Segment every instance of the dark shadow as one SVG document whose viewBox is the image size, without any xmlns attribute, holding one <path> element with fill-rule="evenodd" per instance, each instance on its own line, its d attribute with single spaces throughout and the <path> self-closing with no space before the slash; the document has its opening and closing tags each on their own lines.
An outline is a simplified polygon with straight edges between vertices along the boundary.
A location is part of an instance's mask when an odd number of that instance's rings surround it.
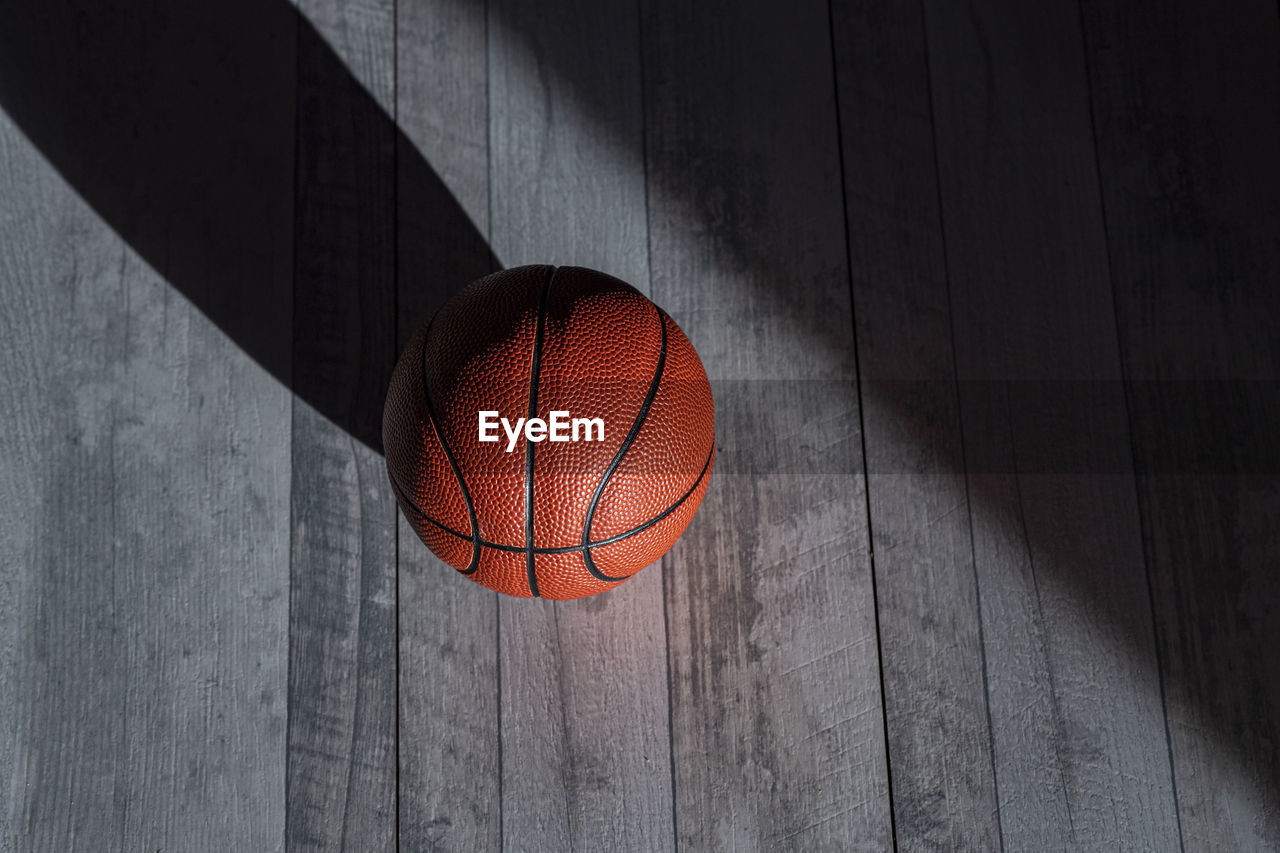
<svg viewBox="0 0 1280 853">
<path fill-rule="evenodd" d="M 285 1 L 79 3 L 14 0 L 0 6 L 0 105 L 67 181 L 130 246 L 253 358 L 310 405 L 368 446 L 380 449 L 381 406 L 396 350 L 396 331 L 419 318 L 397 317 L 397 223 L 411 223 L 409 262 L 430 274 L 409 276 L 417 291 L 399 303 L 425 312 L 493 264 L 487 243 L 431 167 L 310 23 Z"/>
</svg>

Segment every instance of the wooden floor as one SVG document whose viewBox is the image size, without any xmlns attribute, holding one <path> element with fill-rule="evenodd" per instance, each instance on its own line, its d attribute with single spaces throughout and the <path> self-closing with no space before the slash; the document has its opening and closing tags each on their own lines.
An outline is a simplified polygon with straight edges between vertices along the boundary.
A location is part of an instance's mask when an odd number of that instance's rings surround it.
<svg viewBox="0 0 1280 853">
<path fill-rule="evenodd" d="M 511 0 L 228 0 L 214 5 L 7 0 L 0 16 L 0 851 L 764 850 L 1278 850 L 1280 842 L 1280 16 L 1274 2 L 1050 0 L 1040 3 Z M 378 446 L 389 369 L 413 328 L 467 281 L 497 267 L 536 262 L 593 266 L 635 283 L 673 316 L 698 348 L 716 391 L 719 458 L 702 511 L 670 554 L 614 593 L 567 604 L 499 598 L 439 564 L 398 517 Z"/>
</svg>

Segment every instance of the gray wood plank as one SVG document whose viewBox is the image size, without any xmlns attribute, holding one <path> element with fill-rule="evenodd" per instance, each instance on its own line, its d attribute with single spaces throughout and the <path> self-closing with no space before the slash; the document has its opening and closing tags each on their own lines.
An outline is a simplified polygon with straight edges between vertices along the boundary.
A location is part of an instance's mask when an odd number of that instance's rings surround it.
<svg viewBox="0 0 1280 853">
<path fill-rule="evenodd" d="M 856 384 L 827 6 L 819 3 L 671 3 L 645 4 L 643 30 L 652 276 L 655 297 L 687 333 L 704 361 L 716 396 L 719 451 L 715 473 L 699 515 L 664 561 L 670 646 L 676 817 L 679 844 L 694 849 L 884 850 L 892 844 Z"/>
<path fill-rule="evenodd" d="M 0 763 L 7 771 L 0 799 L 0 850 L 280 850 L 283 840 L 290 408 L 288 391 L 197 308 L 235 291 L 255 292 L 262 317 L 287 317 L 291 227 L 292 77 L 262 74 L 276 56 L 292 59 L 290 19 L 265 13 L 252 33 L 215 26 L 202 12 L 132 19 L 88 7 L 74 20 L 62 4 L 39 4 L 38 14 L 16 2 L 0 12 L 0 132 L 0 400 L 0 491 L 6 507 L 0 526 L 0 593 L 4 650 L 0 674 Z M 229 95 L 207 111 L 198 141 L 182 98 Z M 207 63 L 230 39 L 238 53 L 215 73 Z M 235 206 L 244 230 L 220 228 L 222 213 Z M 225 109 L 245 122 L 217 124 Z M 187 239 L 201 231 L 204 249 Z"/>
<path fill-rule="evenodd" d="M 287 847 L 292 850 L 389 850 L 395 846 L 396 699 L 395 566 L 396 511 L 378 448 L 382 404 L 395 353 L 395 129 L 390 114 L 394 104 L 394 4 L 387 2 L 358 5 L 310 0 L 298 5 L 306 20 L 299 26 L 295 235 L 293 465 L 292 485 Z M 335 423 L 325 413 L 343 412 Z"/>
<path fill-rule="evenodd" d="M 1184 2 L 1115 4 L 1083 3 L 1110 255 L 1128 390 L 1148 562 L 1153 586 L 1181 824 L 1186 849 L 1274 850 L 1280 848 L 1280 676 L 1273 657 L 1280 644 L 1280 581 L 1274 568 L 1280 547 L 1280 462 L 1275 437 L 1280 431 L 1280 342 L 1275 329 L 1280 310 L 1280 189 L 1275 140 L 1280 137 L 1280 25 L 1275 4 L 1259 2 L 1212 8 Z"/>
<path fill-rule="evenodd" d="M 969 485 L 1003 842 L 1010 849 L 1177 849 L 1179 842 L 1141 542 L 1093 147 L 1078 9 L 1066 3 L 974 8 L 928 2 L 925 17 L 965 460 Z"/>
<path fill-rule="evenodd" d="M 847 216 L 872 539 L 875 563 L 889 754 L 899 850 L 999 850 L 1000 835 L 967 491 L 965 482 L 944 248 L 942 240 L 927 63 L 921 7 L 860 0 L 843 0 L 832 5 Z"/>
<path fill-rule="evenodd" d="M 595 849 L 651 851 L 671 848 L 674 842 L 669 747 L 666 641 L 663 626 L 662 567 L 654 565 L 618 589 L 590 599 L 558 603 L 500 598 L 503 815 L 504 846 L 514 850 Z M 634 5 L 612 2 L 544 3 L 502 0 L 491 4 L 489 30 L 493 248 L 506 264 L 547 263 L 593 267 L 647 290 L 649 282 L 643 153 L 639 32 Z"/>
<path fill-rule="evenodd" d="M 501 846 L 498 689 L 497 594 L 469 582 L 433 556 L 401 516 L 398 542 L 400 679 L 399 684 L 399 840 L 403 850 L 497 850 Z M 492 262 L 484 235 L 488 229 L 488 124 L 484 4 L 400 0 L 397 5 L 397 114 L 402 133 L 397 143 L 398 268 L 397 273 L 398 345 L 402 347 L 419 324 L 460 287 L 492 270 Z"/>
</svg>

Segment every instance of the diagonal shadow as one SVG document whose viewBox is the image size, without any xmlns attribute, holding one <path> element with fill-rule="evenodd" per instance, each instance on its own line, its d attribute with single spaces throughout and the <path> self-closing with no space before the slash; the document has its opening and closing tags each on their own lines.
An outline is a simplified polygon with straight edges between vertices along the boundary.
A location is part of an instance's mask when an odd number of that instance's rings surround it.
<svg viewBox="0 0 1280 853">
<path fill-rule="evenodd" d="M 435 172 L 311 24 L 285 1 L 80 3 L 13 0 L 0 6 L 0 105 L 67 181 L 132 248 L 261 365 L 306 402 L 368 446 L 379 449 L 387 354 L 396 352 L 396 221 L 414 228 L 414 245 L 404 255 L 419 273 L 407 277 L 416 290 L 401 306 L 424 311 L 494 264 L 487 243 Z M 400 317 L 402 329 L 419 319 Z"/>
</svg>

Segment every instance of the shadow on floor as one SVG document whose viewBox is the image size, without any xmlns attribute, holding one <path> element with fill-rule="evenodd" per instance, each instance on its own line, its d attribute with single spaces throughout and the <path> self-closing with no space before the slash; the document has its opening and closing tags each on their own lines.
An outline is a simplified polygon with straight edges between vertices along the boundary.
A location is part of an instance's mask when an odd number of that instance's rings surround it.
<svg viewBox="0 0 1280 853">
<path fill-rule="evenodd" d="M 486 242 L 437 175 L 311 24 L 286 2 L 238 0 L 216 4 L 15 2 L 0 7 L 0 105 L 69 183 L 129 245 L 253 358 L 306 402 L 368 446 L 378 450 L 388 361 L 396 349 L 396 222 L 411 223 L 413 246 L 399 256 L 431 274 L 406 276 L 419 290 L 398 302 L 425 312 L 494 263 Z"/>
</svg>

